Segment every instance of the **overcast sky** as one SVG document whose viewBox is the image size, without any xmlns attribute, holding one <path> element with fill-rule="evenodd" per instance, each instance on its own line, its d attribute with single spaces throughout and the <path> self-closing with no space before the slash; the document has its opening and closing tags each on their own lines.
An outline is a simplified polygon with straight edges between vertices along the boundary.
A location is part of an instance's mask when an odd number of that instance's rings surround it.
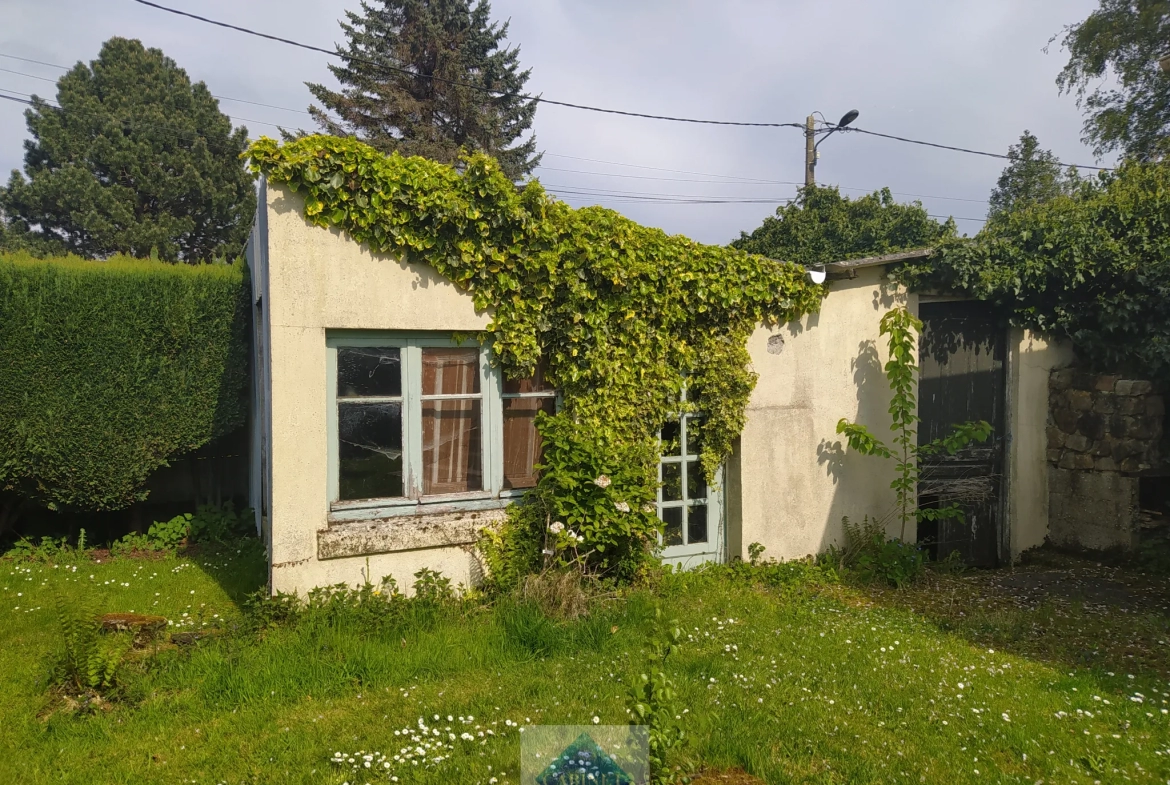
<svg viewBox="0 0 1170 785">
<path fill-rule="evenodd" d="M 834 122 L 849 108 L 861 111 L 856 126 L 880 132 L 1002 153 L 1027 127 L 1063 161 L 1094 164 L 1091 152 L 1079 141 L 1082 119 L 1072 97 L 1059 95 L 1053 80 L 1066 60 L 1058 41 L 1044 54 L 1049 38 L 1090 14 L 1097 0 L 720 0 L 493 0 L 494 18 L 510 19 L 509 42 L 521 47 L 521 62 L 533 70 L 528 89 L 552 99 L 645 113 L 754 122 L 799 122 L 815 110 Z M 708 242 L 725 243 L 759 224 L 803 179 L 803 138 L 800 130 L 702 126 L 604 115 L 542 104 L 533 124 L 545 163 L 537 175 L 552 191 L 604 192 L 598 196 L 565 195 L 568 203 L 609 205 L 640 222 Z M 212 27 L 124 0 L 0 0 L 0 53 L 68 66 L 95 58 L 103 41 L 115 35 L 137 38 L 172 57 L 215 95 L 304 111 L 310 100 L 304 81 L 329 81 L 326 56 Z M 956 215 L 960 231 L 975 232 L 1003 161 L 852 134 L 839 134 L 822 145 L 817 181 L 842 186 L 851 196 L 887 186 L 906 202 L 919 197 L 933 215 Z M 328 48 L 341 38 L 336 19 L 359 0 L 160 0 L 163 4 Z M 256 136 L 277 134 L 272 124 L 311 128 L 305 114 L 222 99 L 220 107 Z M 54 85 L 30 76 L 57 78 L 58 70 L 0 56 L 0 90 L 55 96 Z M 26 130 L 22 104 L 0 100 L 0 172 L 21 167 Z M 665 199 L 737 198 L 772 200 L 753 204 L 648 203 L 647 195 Z"/>
</svg>

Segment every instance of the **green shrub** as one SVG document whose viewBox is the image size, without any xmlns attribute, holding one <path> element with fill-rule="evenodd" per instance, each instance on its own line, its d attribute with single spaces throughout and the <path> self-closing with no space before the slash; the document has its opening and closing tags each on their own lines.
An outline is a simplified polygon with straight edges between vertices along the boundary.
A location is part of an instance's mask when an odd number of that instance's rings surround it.
<svg viewBox="0 0 1170 785">
<path fill-rule="evenodd" d="M 111 545 L 111 553 L 116 556 L 128 554 L 137 551 L 153 551 L 174 552 L 187 541 L 193 516 L 189 512 L 175 517 L 167 521 L 152 523 L 146 533 L 129 533 Z"/>
<path fill-rule="evenodd" d="M 409 599 L 400 592 L 392 576 L 386 576 L 378 584 L 368 581 L 355 588 L 342 584 L 313 588 L 303 599 L 294 594 L 278 593 L 270 597 L 264 589 L 249 596 L 245 602 L 245 608 L 254 628 L 263 629 L 285 625 L 304 625 L 321 628 L 353 629 L 373 633 L 414 625 L 426 627 L 448 611 L 457 610 L 461 604 L 448 578 L 435 571 L 424 568 L 415 573 L 414 594 Z"/>
<path fill-rule="evenodd" d="M 81 528 L 76 545 L 70 545 L 66 537 L 55 538 L 50 536 L 42 537 L 39 544 L 26 537 L 22 537 L 4 554 L 4 558 L 20 562 L 32 562 L 67 561 L 88 558 L 91 550 L 87 545 L 86 529 Z"/>
<path fill-rule="evenodd" d="M 569 566 L 609 578 L 631 580 L 652 558 L 661 525 L 654 506 L 656 482 L 647 480 L 657 473 L 657 440 L 635 441 L 622 438 L 612 429 L 586 425 L 563 413 L 553 416 L 537 414 L 537 426 L 545 442 L 538 485 L 528 492 L 523 503 L 511 506 L 506 520 L 498 527 L 483 531 L 480 546 L 488 567 L 488 589 L 507 592 L 516 589 L 526 575 L 539 572 L 542 567 Z"/>
<path fill-rule="evenodd" d="M 117 510 L 145 497 L 143 481 L 171 458 L 194 449 L 243 424 L 248 369 L 249 288 L 243 265 L 176 265 L 118 257 L 100 263 L 72 257 L 38 260 L 26 254 L 0 254 L 0 491 L 15 492 L 53 509 Z"/>
<path fill-rule="evenodd" d="M 656 785 L 678 782 L 683 779 L 684 772 L 679 768 L 671 768 L 671 760 L 688 737 L 682 725 L 682 717 L 686 713 L 676 685 L 665 673 L 667 659 L 678 650 L 684 634 L 677 620 L 663 621 L 660 610 L 656 609 L 656 620 L 658 628 L 650 641 L 643 668 L 635 684 L 630 687 L 626 704 L 630 715 L 630 725 L 645 728 L 650 768 L 650 781 Z"/>
<path fill-rule="evenodd" d="M 191 542 L 219 543 L 255 535 L 254 511 L 249 507 L 237 512 L 233 502 L 229 501 L 221 506 L 209 505 L 199 505 L 194 515 L 190 517 L 189 538 Z"/>
<path fill-rule="evenodd" d="M 714 572 L 728 572 L 737 578 L 750 584 L 763 586 L 770 589 L 786 591 L 795 587 L 818 586 L 839 582 L 838 576 L 833 562 L 809 557 L 785 561 L 763 558 L 765 547 L 756 541 L 749 545 L 749 562 L 735 561 L 726 565 L 711 565 L 705 569 Z"/>
<path fill-rule="evenodd" d="M 844 569 L 853 571 L 862 582 L 869 583 L 878 582 L 901 588 L 913 582 L 922 576 L 926 563 L 927 556 L 917 545 L 900 540 L 887 538 L 884 527 L 879 520 L 865 516 L 861 523 L 853 523 L 847 516 L 843 518 L 845 534 L 845 544 L 843 548 L 831 547 L 822 558 L 822 562 L 835 564 Z"/>
</svg>

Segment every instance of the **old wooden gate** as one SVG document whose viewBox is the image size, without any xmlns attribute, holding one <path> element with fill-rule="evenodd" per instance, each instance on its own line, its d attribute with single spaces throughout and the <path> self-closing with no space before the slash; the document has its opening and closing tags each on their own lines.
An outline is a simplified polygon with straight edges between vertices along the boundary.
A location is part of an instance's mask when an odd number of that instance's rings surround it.
<svg viewBox="0 0 1170 785">
<path fill-rule="evenodd" d="M 954 550 L 971 566 L 993 567 L 1000 563 L 1003 547 L 1004 456 L 1005 452 L 1006 328 L 984 303 L 972 302 L 921 303 L 920 316 L 925 326 L 920 337 L 919 444 L 926 444 L 949 433 L 955 423 L 984 420 L 994 426 L 992 436 L 984 443 L 977 443 L 952 456 L 946 454 L 924 458 L 918 490 L 921 507 L 959 504 L 965 515 L 960 519 L 918 523 L 918 540 L 929 548 L 933 558 L 945 558 Z"/>
</svg>

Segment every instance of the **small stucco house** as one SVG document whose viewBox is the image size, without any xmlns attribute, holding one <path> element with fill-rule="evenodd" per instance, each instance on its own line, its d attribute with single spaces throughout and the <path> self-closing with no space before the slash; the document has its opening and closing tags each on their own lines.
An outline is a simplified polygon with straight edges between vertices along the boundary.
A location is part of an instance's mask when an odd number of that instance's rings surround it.
<svg viewBox="0 0 1170 785">
<path fill-rule="evenodd" d="M 249 247 L 255 325 L 251 497 L 270 559 L 272 591 L 306 591 L 310 587 L 392 577 L 403 587 L 421 567 L 440 571 L 457 584 L 473 585 L 483 574 L 475 546 L 478 530 L 503 517 L 504 509 L 532 485 L 539 444 L 532 422 L 537 411 L 556 407 L 556 394 L 540 377 L 507 383 L 489 361 L 488 348 L 454 339 L 486 328 L 492 315 L 475 309 L 472 299 L 429 268 L 374 254 L 341 232 L 307 224 L 299 195 L 261 182 L 258 215 Z M 877 433 L 888 432 L 890 392 L 882 370 L 887 350 L 877 328 L 882 315 L 902 303 L 925 319 L 932 334 L 969 331 L 980 315 L 963 313 L 963 304 L 906 291 L 891 283 L 886 269 L 905 255 L 829 264 L 829 291 L 819 313 L 776 329 L 758 328 L 748 344 L 758 382 L 748 407 L 746 425 L 716 484 L 703 482 L 684 420 L 663 424 L 663 450 L 658 510 L 665 524 L 664 558 L 682 566 L 747 557 L 750 544 L 763 544 L 766 558 L 792 559 L 820 551 L 842 538 L 842 518 L 880 517 L 895 534 L 892 462 L 852 454 L 835 431 L 841 417 L 867 424 Z M 965 530 L 931 532 L 938 542 L 972 555 L 977 563 L 1002 563 L 1044 540 L 1048 529 L 1046 446 L 1049 371 L 1069 361 L 1069 352 L 1025 331 L 1004 328 L 972 341 L 938 341 L 937 351 L 923 352 L 920 402 L 924 433 L 945 426 L 951 411 L 992 419 L 997 434 L 985 451 L 961 464 L 936 467 L 939 488 L 961 481 L 971 510 Z"/>
</svg>

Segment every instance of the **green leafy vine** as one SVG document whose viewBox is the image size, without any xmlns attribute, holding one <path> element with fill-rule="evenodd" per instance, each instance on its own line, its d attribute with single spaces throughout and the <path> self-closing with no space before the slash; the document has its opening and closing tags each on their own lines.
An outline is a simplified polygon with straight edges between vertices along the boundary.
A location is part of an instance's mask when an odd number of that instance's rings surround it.
<svg viewBox="0 0 1170 785">
<path fill-rule="evenodd" d="M 808 281 L 803 268 L 730 248 L 706 245 L 643 226 L 599 206 L 574 209 L 548 196 L 537 181 L 515 186 L 492 158 L 481 154 L 464 155 L 456 168 L 418 157 L 386 156 L 353 139 L 311 135 L 282 145 L 265 137 L 249 148 L 252 170 L 305 196 L 305 218 L 315 225 L 337 227 L 373 251 L 428 265 L 474 297 L 477 308 L 492 310 L 493 320 L 480 340 L 490 341 L 495 359 L 510 378 L 528 375 L 542 358 L 565 403 L 560 413 L 537 420 L 545 443 L 545 466 L 540 482 L 504 540 L 499 547 L 535 568 L 547 527 L 557 522 L 584 539 L 575 552 L 588 554 L 587 564 L 604 572 L 632 570 L 656 539 L 659 523 L 654 512 L 656 432 L 683 405 L 705 413 L 701 463 L 710 478 L 729 452 L 744 423 L 744 410 L 755 382 L 745 342 L 757 325 L 784 323 L 818 309 L 824 290 Z M 685 379 L 689 403 L 679 404 Z"/>
</svg>

